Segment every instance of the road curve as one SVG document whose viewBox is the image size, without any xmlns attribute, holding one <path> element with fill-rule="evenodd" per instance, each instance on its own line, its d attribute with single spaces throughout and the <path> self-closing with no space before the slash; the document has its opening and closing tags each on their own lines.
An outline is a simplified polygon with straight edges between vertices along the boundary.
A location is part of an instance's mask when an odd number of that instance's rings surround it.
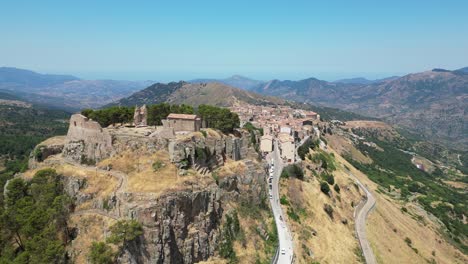
<svg viewBox="0 0 468 264">
<path fill-rule="evenodd" d="M 369 213 L 374 207 L 376 203 L 375 199 L 372 194 L 353 174 L 349 172 L 350 175 L 354 178 L 356 182 L 365 193 L 366 195 L 366 199 L 362 201 L 356 208 L 355 213 L 355 227 L 358 238 L 365 260 L 367 264 L 375 264 L 377 263 L 373 252 L 369 242 L 367 238 L 365 229 L 366 225 L 366 219 Z"/>
<path fill-rule="evenodd" d="M 273 158 L 274 164 L 274 172 L 271 186 L 271 190 L 269 186 L 270 194 L 274 197 L 270 201 L 276 225 L 278 236 L 279 244 L 278 253 L 278 257 L 274 263 L 283 264 L 291 264 L 294 257 L 292 236 L 285 220 L 286 219 L 283 212 L 280 204 L 279 187 L 279 181 L 281 173 L 283 166 L 279 153 L 277 142 L 275 140 L 275 149 L 271 154 L 267 156 L 267 160 L 270 165 Z"/>
</svg>

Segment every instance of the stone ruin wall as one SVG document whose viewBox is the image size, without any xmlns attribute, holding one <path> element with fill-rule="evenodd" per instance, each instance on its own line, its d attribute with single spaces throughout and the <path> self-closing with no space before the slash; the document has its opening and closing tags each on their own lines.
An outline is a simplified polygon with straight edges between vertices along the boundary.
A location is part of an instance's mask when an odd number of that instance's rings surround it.
<svg viewBox="0 0 468 264">
<path fill-rule="evenodd" d="M 87 162 L 96 162 L 110 156 L 113 152 L 112 141 L 112 136 L 97 123 L 80 114 L 75 114 L 71 116 L 70 123 L 67 135 L 67 138 L 63 152 L 64 157 L 83 163 L 85 158 Z"/>
</svg>

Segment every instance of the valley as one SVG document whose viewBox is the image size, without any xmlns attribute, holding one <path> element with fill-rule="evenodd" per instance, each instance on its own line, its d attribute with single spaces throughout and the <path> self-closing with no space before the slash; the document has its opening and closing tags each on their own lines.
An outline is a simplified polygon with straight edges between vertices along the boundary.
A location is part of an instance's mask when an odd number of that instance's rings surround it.
<svg viewBox="0 0 468 264">
<path fill-rule="evenodd" d="M 57 176 L 63 184 L 63 192 L 71 198 L 72 206 L 67 214 L 67 226 L 74 234 L 57 242 L 74 263 L 86 263 L 97 248 L 98 241 L 117 262 L 208 263 L 266 263 L 277 258 L 279 263 L 292 260 L 296 263 L 410 263 L 466 263 L 466 224 L 464 220 L 466 209 L 466 175 L 465 154 L 415 136 L 412 132 L 375 119 L 327 107 L 307 105 L 254 93 L 219 83 L 167 83 L 158 83 L 100 109 L 86 109 L 66 121 L 69 114 L 39 106 L 7 92 L 3 96 L 2 139 L 21 131 L 35 131 L 41 135 L 29 144 L 23 141 L 24 149 L 16 154 L 4 143 L 2 182 L 6 183 L 13 178 L 29 182 L 44 174 Z M 135 219 L 143 233 L 123 245 L 112 244 L 109 239 L 117 222 Z M 199 131 L 176 131 L 175 123 L 165 121 L 170 115 L 181 117 L 198 115 L 204 120 Z M 277 155 L 274 185 L 278 187 L 273 199 L 269 199 L 270 189 L 268 181 L 270 154 Z M 67 126 L 69 135 L 49 138 L 41 143 L 47 137 L 64 134 Z M 146 104 L 143 111 L 132 106 Z M 77 125 L 85 129 L 81 132 L 75 131 Z"/>
</svg>

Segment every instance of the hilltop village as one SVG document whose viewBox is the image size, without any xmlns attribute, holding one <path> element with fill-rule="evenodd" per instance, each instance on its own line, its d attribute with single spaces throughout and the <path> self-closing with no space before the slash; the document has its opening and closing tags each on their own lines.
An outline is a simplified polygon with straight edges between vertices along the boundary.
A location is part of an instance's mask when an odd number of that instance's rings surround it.
<svg viewBox="0 0 468 264">
<path fill-rule="evenodd" d="M 285 163 L 294 163 L 298 158 L 295 151 L 298 145 L 303 142 L 308 138 L 312 136 L 316 138 L 320 137 L 320 131 L 313 125 L 320 121 L 320 115 L 312 111 L 297 109 L 292 108 L 288 106 L 267 106 L 244 104 L 237 104 L 229 109 L 238 114 L 240 119 L 240 124 L 243 128 L 248 122 L 255 127 L 262 129 L 263 134 L 260 140 L 260 152 L 265 156 L 270 153 L 273 149 L 275 139 L 277 139 L 281 157 Z"/>
<path fill-rule="evenodd" d="M 239 127 L 257 131 L 258 135 L 256 139 L 258 146 L 258 152 L 264 157 L 273 151 L 274 141 L 278 142 L 281 157 L 285 163 L 293 163 L 299 160 L 295 149 L 310 137 L 317 138 L 321 135 L 316 125 L 320 120 L 320 115 L 315 112 L 292 108 L 288 106 L 267 106 L 244 104 L 238 104 L 228 109 L 239 116 Z M 75 141 L 93 142 L 92 147 L 87 154 L 91 160 L 99 160 L 103 158 L 102 153 L 110 153 L 111 135 L 132 134 L 140 134 L 154 139 L 165 140 L 174 142 L 190 134 L 210 129 L 210 120 L 204 120 L 196 114 L 189 114 L 169 113 L 161 122 L 161 126 L 148 126 L 148 110 L 147 105 L 134 108 L 133 123 L 120 123 L 112 124 L 103 129 L 99 123 L 80 114 L 76 114 L 71 117 L 68 140 Z M 239 130 L 234 131 L 230 136 L 234 142 L 239 140 Z M 241 157 L 239 153 L 232 153 L 232 157 Z M 172 158 L 173 152 L 169 146 L 169 153 Z M 228 152 L 235 151 L 236 148 L 232 149 L 228 147 Z"/>
</svg>

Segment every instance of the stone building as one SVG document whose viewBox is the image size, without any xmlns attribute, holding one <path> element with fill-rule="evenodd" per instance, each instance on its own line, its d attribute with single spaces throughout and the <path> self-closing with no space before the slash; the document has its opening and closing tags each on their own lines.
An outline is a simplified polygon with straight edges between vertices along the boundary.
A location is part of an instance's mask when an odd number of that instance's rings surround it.
<svg viewBox="0 0 468 264">
<path fill-rule="evenodd" d="M 273 137 L 271 134 L 267 134 L 263 136 L 262 135 L 260 142 L 260 151 L 263 153 L 270 153 L 273 149 Z"/>
<path fill-rule="evenodd" d="M 147 126 L 147 118 L 148 116 L 147 109 L 146 105 L 140 106 L 142 107 L 135 106 L 134 117 L 134 125 L 137 126 Z"/>
<path fill-rule="evenodd" d="M 113 150 L 112 143 L 112 138 L 108 131 L 103 129 L 98 122 L 91 120 L 80 114 L 75 114 L 71 116 L 70 123 L 66 139 L 67 142 L 64 149 L 64 154 L 74 160 L 83 162 L 84 158 L 89 161 L 99 161 L 109 156 Z"/>
<path fill-rule="evenodd" d="M 282 158 L 288 162 L 294 162 L 295 160 L 295 146 L 294 139 L 291 135 L 283 133 L 280 133 L 278 137 L 279 145 L 280 149 L 281 157 Z"/>
<path fill-rule="evenodd" d="M 201 127 L 201 118 L 196 115 L 188 114 L 176 114 L 172 113 L 168 115 L 166 120 L 163 120 L 163 126 L 173 128 L 174 132 L 192 132 L 199 131 Z"/>
</svg>

